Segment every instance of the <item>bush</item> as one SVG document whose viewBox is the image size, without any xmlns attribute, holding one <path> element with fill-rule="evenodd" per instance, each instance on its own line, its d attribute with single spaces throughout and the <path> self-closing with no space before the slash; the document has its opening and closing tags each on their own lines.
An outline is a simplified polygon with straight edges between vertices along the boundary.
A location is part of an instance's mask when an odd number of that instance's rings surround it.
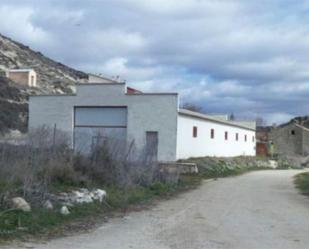
<svg viewBox="0 0 309 249">
<path fill-rule="evenodd" d="M 149 186 L 158 180 L 159 175 L 158 173 L 159 167 L 157 162 L 146 158 L 144 151 L 137 152 L 130 150 L 123 149 L 123 141 L 110 140 L 96 145 L 88 156 L 86 156 L 80 153 L 74 157 L 74 168 L 86 175 L 94 182 L 101 185 L 109 185 L 107 186 L 115 185 L 124 188 L 137 185 L 140 186 Z"/>
<path fill-rule="evenodd" d="M 30 131 L 27 138 L 23 141 L 19 141 L 19 145 L 8 143 L 0 143 L 0 207 L 5 205 L 9 197 L 18 195 L 23 197 L 34 206 L 39 206 L 45 200 L 49 198 L 52 192 L 66 191 L 67 189 L 86 187 L 103 187 L 116 186 L 122 189 L 141 187 L 148 187 L 160 181 L 159 168 L 157 162 L 148 158 L 144 151 L 136 152 L 131 145 L 127 151 L 122 146 L 123 142 L 108 140 L 94 146 L 89 154 L 78 153 L 74 153 L 69 146 L 67 142 L 68 138 L 65 133 L 54 129 L 50 129 L 46 127 Z"/>
<path fill-rule="evenodd" d="M 59 227 L 69 221 L 84 217 L 94 216 L 110 207 L 114 209 L 124 209 L 133 204 L 146 202 L 157 196 L 164 195 L 175 190 L 178 184 L 172 184 L 167 181 L 168 177 L 163 177 L 159 173 L 158 163 L 147 156 L 144 151 L 135 152 L 133 143 L 126 151 L 115 141 L 108 140 L 93 147 L 90 154 L 76 153 L 68 146 L 66 134 L 56 130 L 43 127 L 30 131 L 24 141 L 12 141 L 0 144 L 0 239 L 4 235 L 2 231 L 9 231 L 8 237 L 15 238 L 19 234 L 28 234 L 43 233 Z M 67 192 L 81 187 L 92 188 L 104 188 L 107 192 L 106 206 L 101 203 L 91 203 L 70 207 L 71 214 L 63 217 L 58 211 L 47 211 L 42 206 L 45 200 L 52 200 L 55 210 L 59 210 L 61 204 L 56 201 L 55 195 L 59 192 Z M 18 196 L 23 197 L 31 204 L 32 210 L 29 214 L 16 211 L 9 211 L 9 199 Z M 19 227 L 26 227 L 28 230 L 20 230 Z"/>
<path fill-rule="evenodd" d="M 294 182 L 296 186 L 301 192 L 302 194 L 309 195 L 309 174 L 307 171 L 306 173 L 302 173 L 295 176 L 295 178 Z"/>
<path fill-rule="evenodd" d="M 73 154 L 71 150 L 65 142 L 65 138 L 63 134 L 58 136 L 58 139 L 54 139 L 54 135 L 48 128 L 44 127 L 30 133 L 26 140 L 18 145 L 7 143 L 0 144 L 0 183 L 2 190 L 0 193 L 0 199 L 3 206 L 9 196 L 19 195 L 25 198 L 33 205 L 39 205 L 42 201 L 48 197 L 53 184 L 57 183 L 68 184 L 79 183 L 80 179 L 80 174 L 73 169 Z"/>
</svg>

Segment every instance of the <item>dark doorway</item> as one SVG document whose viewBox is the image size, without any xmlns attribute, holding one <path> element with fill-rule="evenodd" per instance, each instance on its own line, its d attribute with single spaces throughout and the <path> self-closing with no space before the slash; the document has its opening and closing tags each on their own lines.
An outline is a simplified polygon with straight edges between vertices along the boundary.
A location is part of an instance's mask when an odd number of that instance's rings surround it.
<svg viewBox="0 0 309 249">
<path fill-rule="evenodd" d="M 158 132 L 152 131 L 147 131 L 146 134 L 146 154 L 147 158 L 153 160 L 157 160 L 158 154 Z"/>
</svg>

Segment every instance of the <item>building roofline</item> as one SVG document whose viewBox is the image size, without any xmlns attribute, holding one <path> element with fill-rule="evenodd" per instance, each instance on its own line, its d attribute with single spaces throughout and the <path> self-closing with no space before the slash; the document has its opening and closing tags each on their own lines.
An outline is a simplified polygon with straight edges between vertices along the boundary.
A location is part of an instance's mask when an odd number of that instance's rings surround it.
<svg viewBox="0 0 309 249">
<path fill-rule="evenodd" d="M 86 83 L 85 83 L 78 82 L 74 84 L 78 86 L 91 85 L 124 85 L 127 83 L 123 82 L 114 82 L 106 83 L 102 83 L 96 82 L 98 83 L 94 82 Z"/>
<path fill-rule="evenodd" d="M 87 73 L 88 75 L 100 78 L 107 80 L 114 81 L 115 82 L 119 82 L 117 80 L 110 78 L 106 76 L 99 75 L 94 73 Z"/>
<path fill-rule="evenodd" d="M 295 123 L 296 126 L 307 131 L 309 131 L 309 128 L 306 127 L 302 125 Z"/>
<path fill-rule="evenodd" d="M 29 97 L 65 97 L 74 96 L 78 96 L 75 94 L 30 94 Z"/>
<path fill-rule="evenodd" d="M 213 122 L 227 125 L 236 127 L 253 131 L 256 131 L 256 129 L 248 127 L 248 126 L 235 123 L 235 122 L 219 120 L 212 117 L 211 116 L 196 112 L 191 111 L 189 110 L 183 109 L 179 109 L 178 112 L 178 114 L 186 116 L 188 116 L 205 120 Z"/>
<path fill-rule="evenodd" d="M 73 96 L 77 96 L 77 94 L 30 94 L 29 97 L 60 97 Z M 179 94 L 177 93 L 146 93 L 130 94 L 126 93 L 123 95 L 132 96 L 147 96 L 164 95 L 171 95 L 176 96 Z"/>
<path fill-rule="evenodd" d="M 147 92 L 149 93 L 146 93 L 142 92 L 144 93 L 140 93 L 134 94 L 127 93 L 124 95 L 133 96 L 140 96 L 147 95 L 145 96 L 150 95 L 178 95 L 178 93 L 172 93 L 174 92 L 169 93 L 165 92 L 151 93 Z"/>
</svg>

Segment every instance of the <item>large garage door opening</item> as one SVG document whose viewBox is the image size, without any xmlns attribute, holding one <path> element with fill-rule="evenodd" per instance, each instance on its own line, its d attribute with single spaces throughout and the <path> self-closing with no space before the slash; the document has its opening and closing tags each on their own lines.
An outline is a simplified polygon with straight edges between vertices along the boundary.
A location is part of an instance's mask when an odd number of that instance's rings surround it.
<svg viewBox="0 0 309 249">
<path fill-rule="evenodd" d="M 74 112 L 74 150 L 83 153 L 88 153 L 98 146 L 105 144 L 114 147 L 113 149 L 121 150 L 121 147 L 125 146 L 126 142 L 127 116 L 127 107 L 75 107 Z"/>
</svg>

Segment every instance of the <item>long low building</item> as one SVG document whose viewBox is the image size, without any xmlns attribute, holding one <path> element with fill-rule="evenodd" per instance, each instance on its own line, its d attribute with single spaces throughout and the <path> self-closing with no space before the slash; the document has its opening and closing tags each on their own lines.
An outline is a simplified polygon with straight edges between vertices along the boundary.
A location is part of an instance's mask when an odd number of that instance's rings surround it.
<svg viewBox="0 0 309 249">
<path fill-rule="evenodd" d="M 125 83 L 112 82 L 106 83 L 85 83 L 76 85 L 76 93 L 72 95 L 45 95 L 29 96 L 29 129 L 43 126 L 56 127 L 68 134 L 73 148 L 77 150 L 89 151 L 96 140 L 112 138 L 124 142 L 126 146 L 134 144 L 136 150 L 152 152 L 160 161 L 172 161 L 190 157 L 213 156 L 223 157 L 240 156 L 255 156 L 255 122 L 242 122 L 230 121 L 226 116 L 212 116 L 186 110 L 179 108 L 178 93 L 143 93 L 127 87 Z"/>
</svg>

